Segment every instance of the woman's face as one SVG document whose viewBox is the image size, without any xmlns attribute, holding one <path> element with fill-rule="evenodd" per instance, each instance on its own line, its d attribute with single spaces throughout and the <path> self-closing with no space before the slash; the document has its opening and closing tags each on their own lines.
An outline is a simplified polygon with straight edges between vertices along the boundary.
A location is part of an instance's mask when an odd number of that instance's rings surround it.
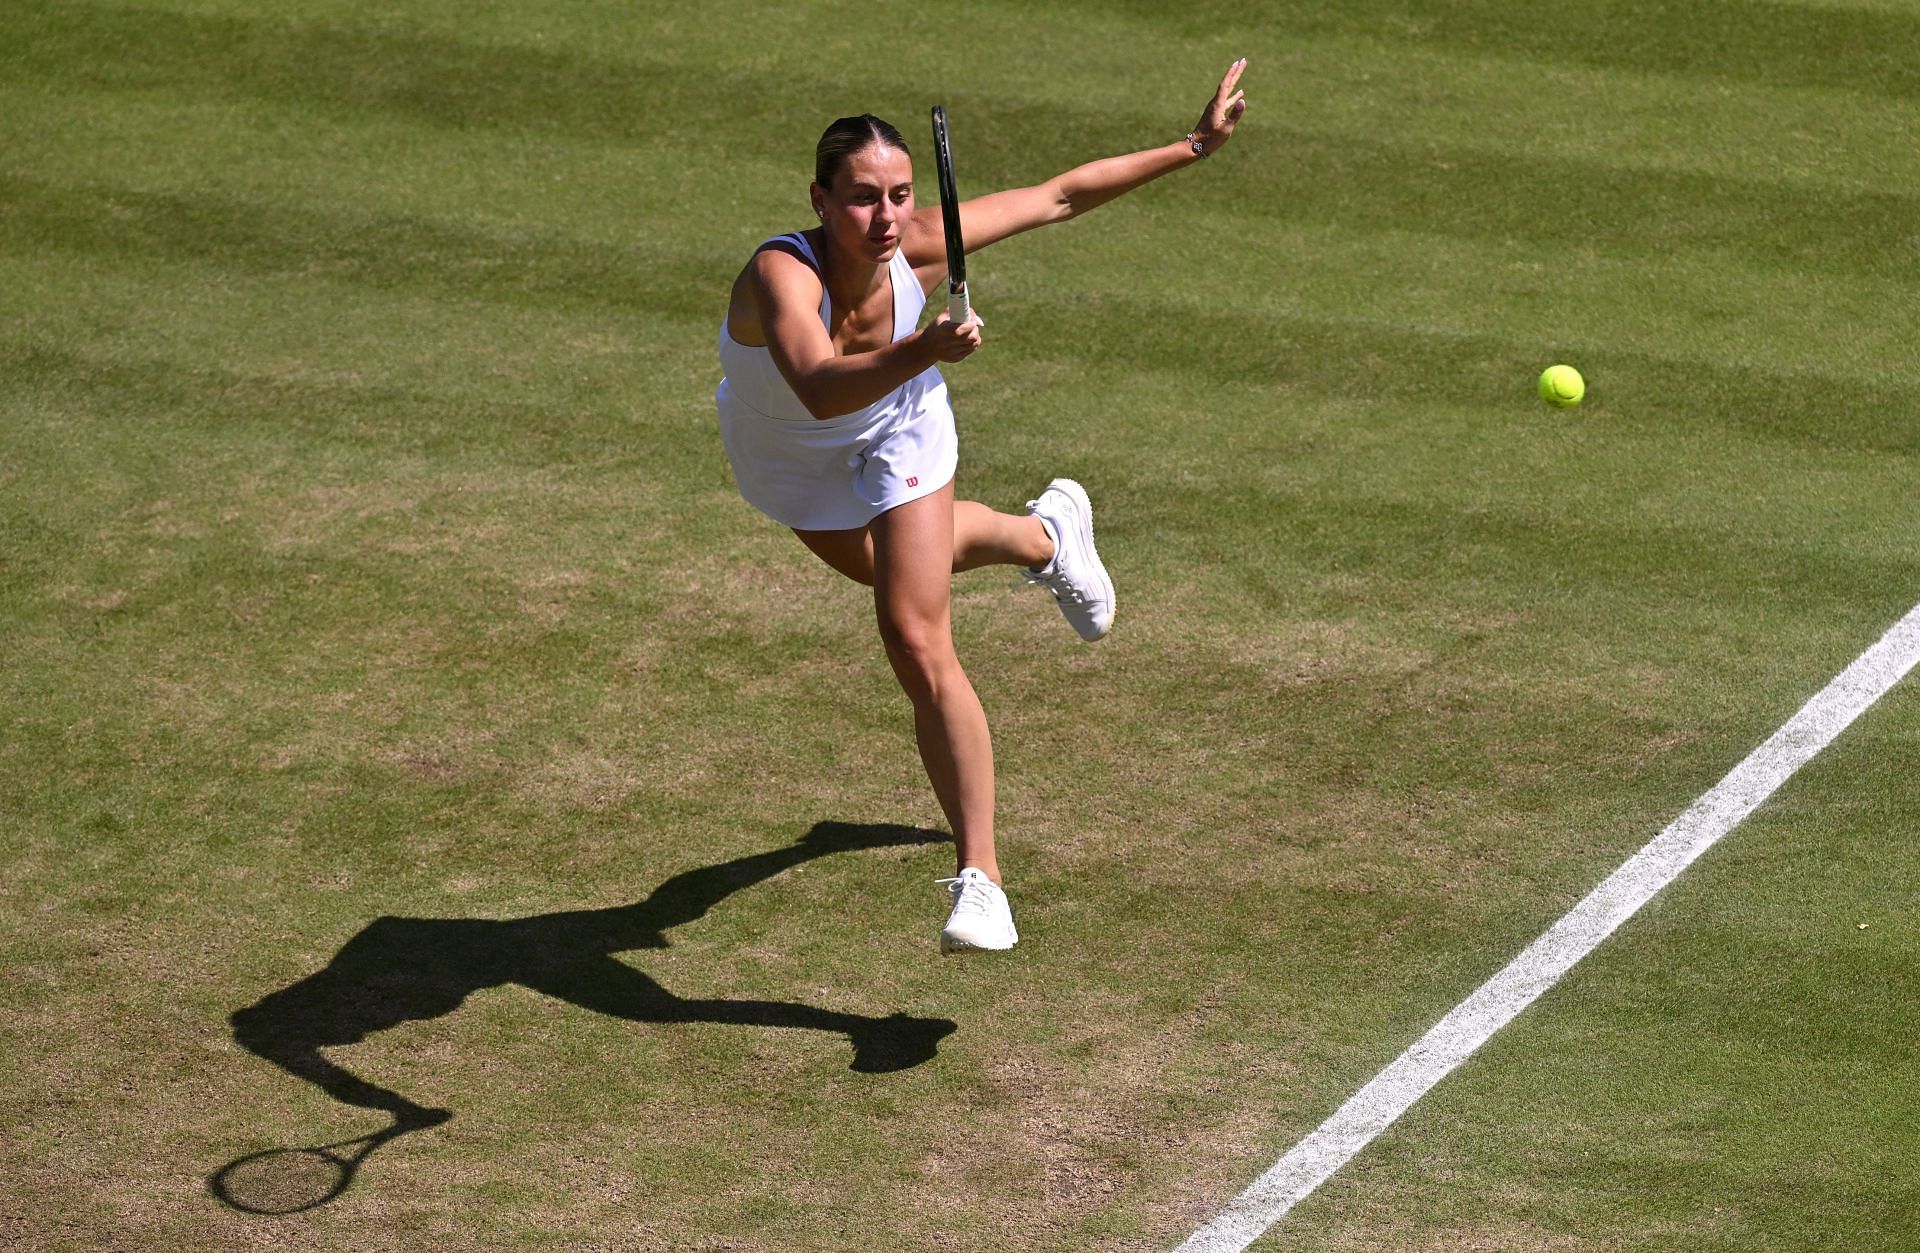
<svg viewBox="0 0 1920 1253">
<path fill-rule="evenodd" d="M 813 183 L 810 194 L 833 245 L 876 264 L 890 261 L 899 246 L 901 231 L 914 210 L 911 160 L 905 152 L 876 142 L 850 156 L 841 166 L 830 189 Z"/>
</svg>

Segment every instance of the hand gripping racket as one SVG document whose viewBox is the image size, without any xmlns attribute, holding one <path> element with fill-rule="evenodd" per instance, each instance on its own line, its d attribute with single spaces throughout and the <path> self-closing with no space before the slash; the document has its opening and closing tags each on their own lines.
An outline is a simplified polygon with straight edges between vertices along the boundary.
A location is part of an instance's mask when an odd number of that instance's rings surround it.
<svg viewBox="0 0 1920 1253">
<path fill-rule="evenodd" d="M 948 313 L 954 324 L 964 324 L 972 317 L 965 270 L 965 251 L 961 232 L 960 207 L 956 190 L 945 108 L 937 104 L 932 110 L 932 117 L 937 173 L 942 210 L 949 274 Z"/>
</svg>

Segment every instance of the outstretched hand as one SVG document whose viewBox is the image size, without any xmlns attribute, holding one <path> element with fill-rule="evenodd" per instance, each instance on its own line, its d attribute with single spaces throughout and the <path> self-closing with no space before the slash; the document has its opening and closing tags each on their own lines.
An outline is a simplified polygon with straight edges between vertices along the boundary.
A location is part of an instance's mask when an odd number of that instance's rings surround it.
<svg viewBox="0 0 1920 1253">
<path fill-rule="evenodd" d="M 1194 139 L 1200 143 L 1210 156 L 1226 143 L 1247 106 L 1244 90 L 1237 90 L 1237 83 L 1248 62 L 1242 57 L 1231 65 L 1224 75 L 1216 92 L 1192 132 Z"/>
</svg>

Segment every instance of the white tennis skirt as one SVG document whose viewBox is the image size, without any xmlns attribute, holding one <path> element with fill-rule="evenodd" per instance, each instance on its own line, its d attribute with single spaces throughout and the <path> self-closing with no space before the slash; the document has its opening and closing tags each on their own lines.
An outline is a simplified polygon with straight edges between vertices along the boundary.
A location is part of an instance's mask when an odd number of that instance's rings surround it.
<svg viewBox="0 0 1920 1253">
<path fill-rule="evenodd" d="M 840 530 L 864 527 L 883 512 L 940 490 L 953 479 L 957 465 L 957 432 L 945 385 L 936 370 L 930 370 L 931 379 L 916 389 L 911 383 L 874 406 L 828 420 L 771 417 L 743 402 L 723 380 L 715 397 L 723 443 L 743 498 L 777 522 L 799 530 Z"/>
</svg>

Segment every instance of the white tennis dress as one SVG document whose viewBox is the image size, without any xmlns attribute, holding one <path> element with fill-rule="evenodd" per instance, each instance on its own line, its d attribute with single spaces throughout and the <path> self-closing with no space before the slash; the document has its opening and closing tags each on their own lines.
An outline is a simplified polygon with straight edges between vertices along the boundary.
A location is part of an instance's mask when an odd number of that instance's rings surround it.
<svg viewBox="0 0 1920 1253">
<path fill-rule="evenodd" d="M 943 376 L 932 366 L 861 410 L 823 420 L 812 417 L 781 375 L 768 349 L 734 342 L 723 319 L 717 344 L 724 375 L 715 396 L 723 444 L 744 499 L 779 523 L 802 531 L 861 528 L 882 512 L 939 490 L 953 478 L 957 463 L 957 434 Z M 894 310 L 893 341 L 913 334 L 926 301 L 910 265 L 898 250 L 889 264 Z M 766 242 L 793 244 L 818 272 L 821 266 L 805 236 L 796 232 Z M 819 317 L 831 329 L 831 306 L 824 284 Z"/>
</svg>

